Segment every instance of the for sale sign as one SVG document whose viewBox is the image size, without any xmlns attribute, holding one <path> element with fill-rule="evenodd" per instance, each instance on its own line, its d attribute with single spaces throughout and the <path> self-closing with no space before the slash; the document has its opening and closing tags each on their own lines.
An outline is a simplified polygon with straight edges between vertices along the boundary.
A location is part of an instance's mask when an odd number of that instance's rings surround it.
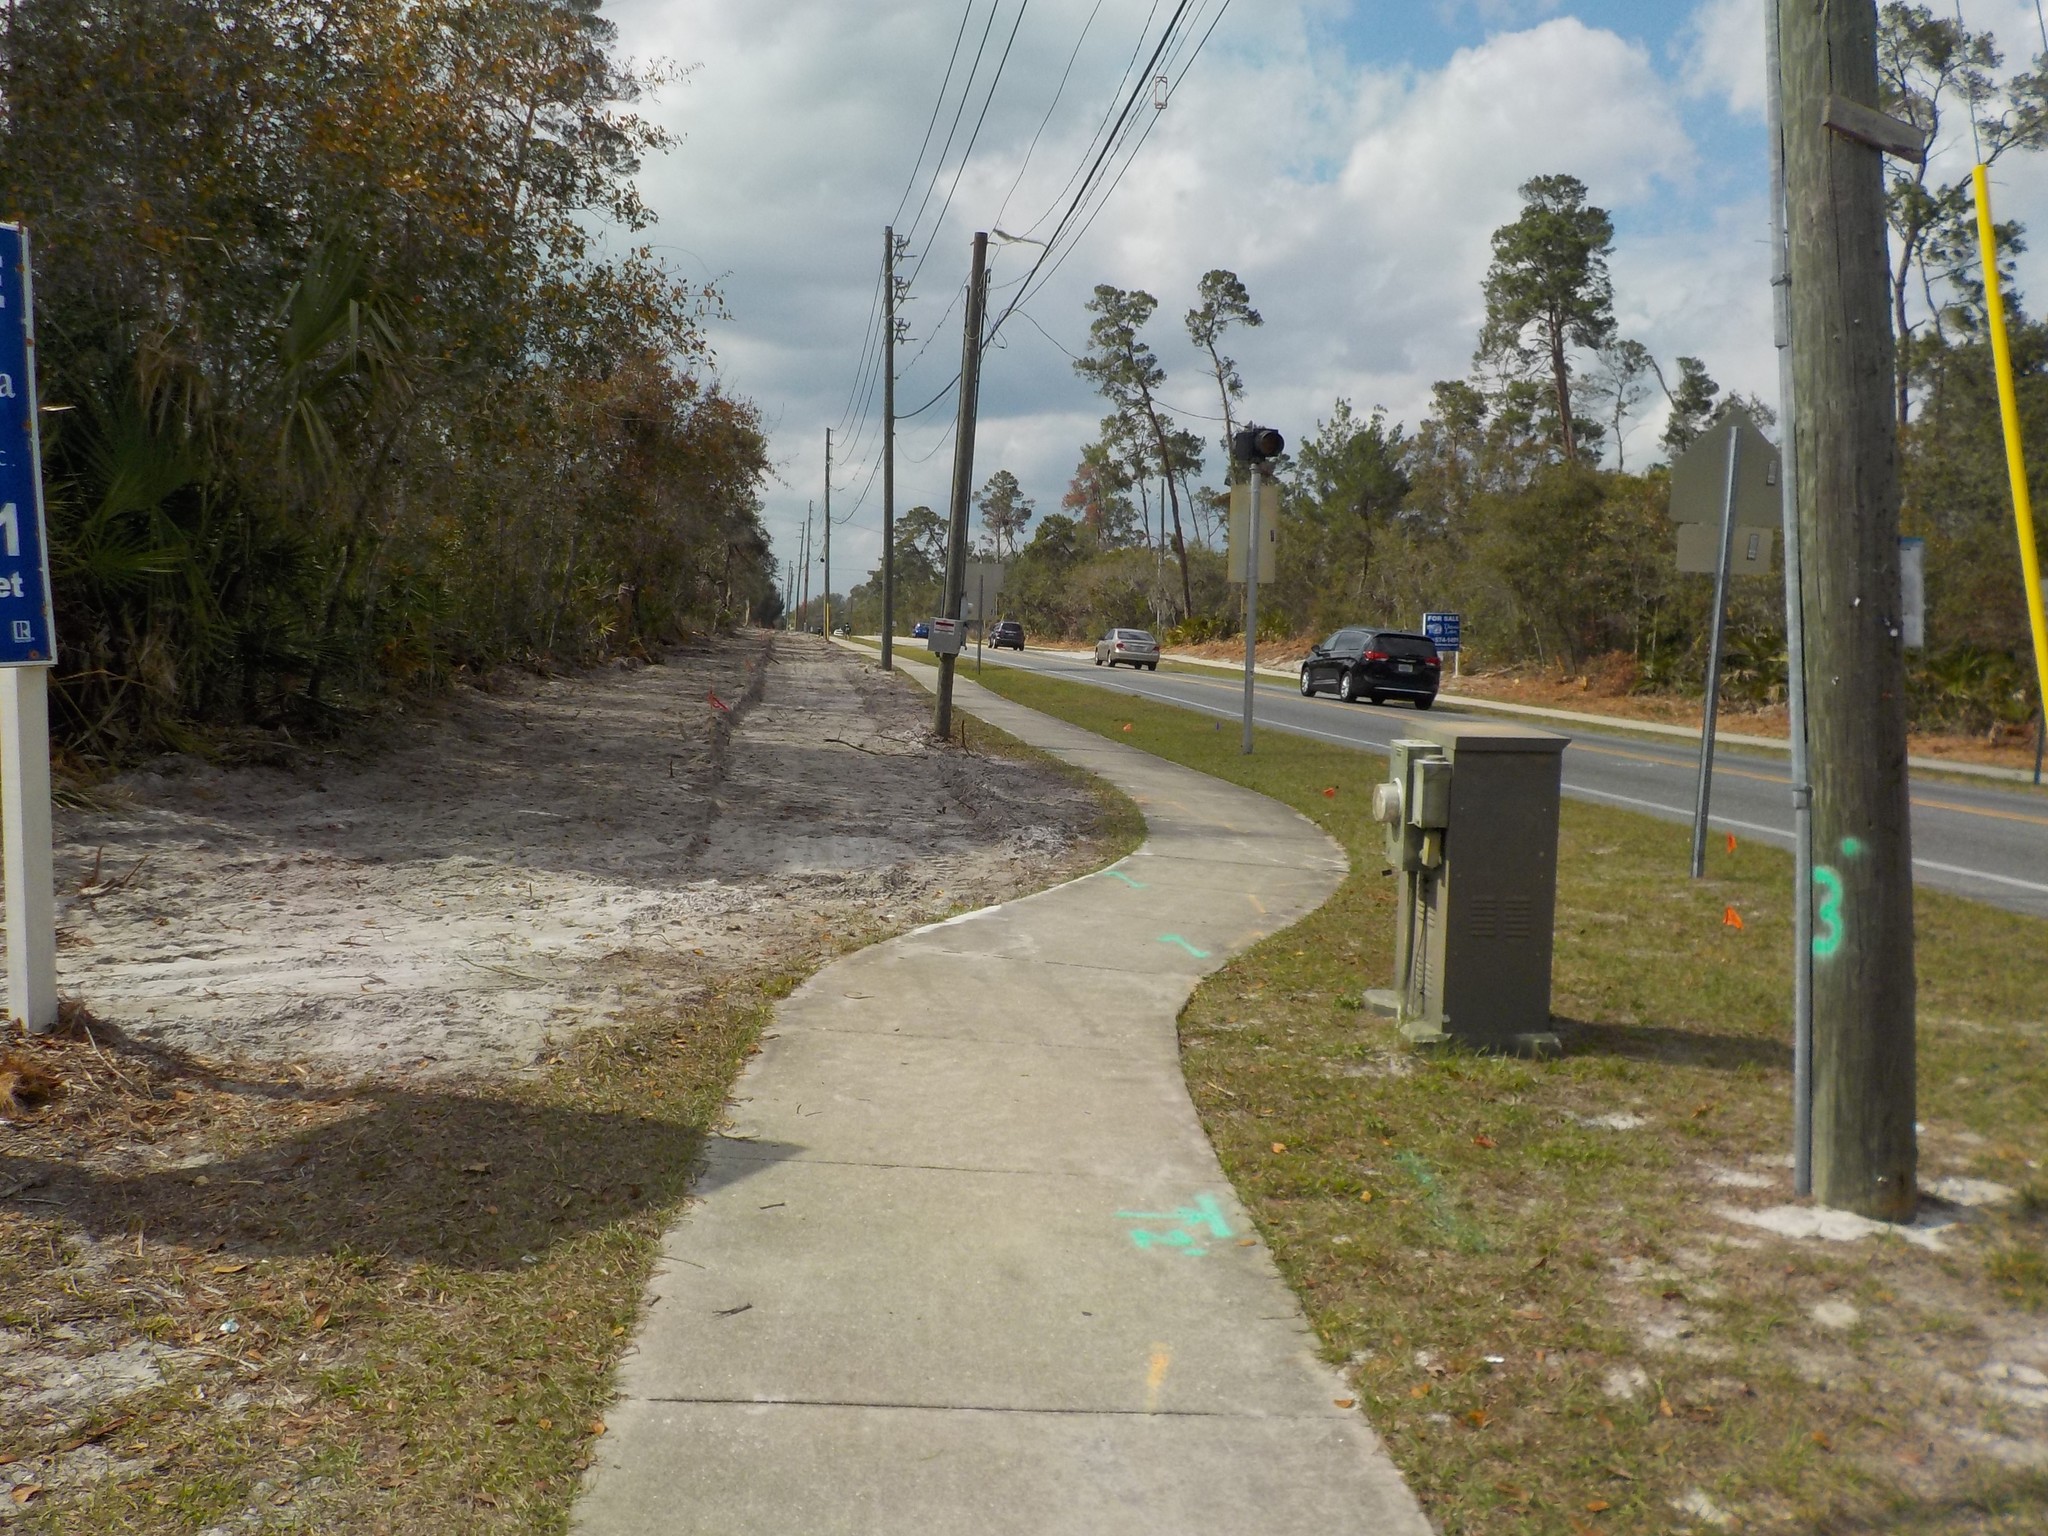
<svg viewBox="0 0 2048 1536">
<path fill-rule="evenodd" d="M 21 226 L 0 224 L 0 665 L 50 665 L 55 657 L 39 452 L 28 234 Z"/>
</svg>

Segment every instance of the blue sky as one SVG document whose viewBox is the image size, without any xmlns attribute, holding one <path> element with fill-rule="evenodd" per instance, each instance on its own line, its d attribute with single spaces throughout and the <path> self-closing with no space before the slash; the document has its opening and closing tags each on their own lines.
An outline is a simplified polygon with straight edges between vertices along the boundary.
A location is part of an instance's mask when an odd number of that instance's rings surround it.
<svg viewBox="0 0 2048 1536">
<path fill-rule="evenodd" d="M 1252 411 L 1300 438 L 1342 398 L 1416 422 L 1435 379 L 1461 374 L 1471 353 L 1490 230 L 1515 215 L 1519 182 L 1553 170 L 1578 174 L 1618 227 L 1613 266 L 1620 326 L 1670 366 L 1679 354 L 1700 355 L 1724 384 L 1771 396 L 1759 0 L 1234 0 L 1199 58 L 1177 61 L 1168 109 L 1153 115 L 1143 149 L 1085 235 L 988 357 L 975 481 L 1009 467 L 1043 510 L 1053 510 L 1102 411 L 1066 355 L 1083 349 L 1092 285 L 1143 287 L 1161 301 L 1149 336 L 1169 372 L 1168 400 L 1191 413 L 1215 412 L 1214 393 L 1178 324 L 1201 272 L 1218 265 L 1239 272 L 1268 323 L 1237 342 Z M 971 232 L 996 225 L 1021 233 L 1042 210 L 1058 207 L 1148 19 L 1172 8 L 1149 0 L 1032 0 L 970 158 L 958 156 L 981 109 L 980 86 L 945 164 L 912 168 L 962 15 L 962 0 L 609 0 L 626 51 L 695 67 L 649 109 L 682 138 L 640 178 L 660 222 L 650 238 L 683 277 L 716 276 L 732 315 L 712 334 L 727 385 L 762 406 L 779 472 L 767 498 L 770 529 L 785 554 L 822 489 L 824 430 L 837 430 L 835 587 L 880 550 L 870 319 L 883 227 L 911 186 L 919 270 L 899 402 L 913 406 L 946 384 L 960 356 L 958 296 Z M 948 403 L 902 428 L 898 506 L 944 503 L 950 460 Z M 1970 20 L 1996 29 L 2015 55 L 2036 42 L 2032 0 L 1971 0 Z M 2000 167 L 2000 213 L 2048 222 L 2041 165 Z M 998 298 L 1036 253 L 1011 245 L 994 258 Z M 1648 457 L 1662 414 L 1652 409 L 1630 431 L 1635 464 Z M 1021 0 L 996 0 L 991 64 Z M 2048 258 L 2032 252 L 2021 266 L 2022 286 L 2048 286 Z M 989 0 L 972 0 L 973 29 L 983 25 Z"/>
</svg>

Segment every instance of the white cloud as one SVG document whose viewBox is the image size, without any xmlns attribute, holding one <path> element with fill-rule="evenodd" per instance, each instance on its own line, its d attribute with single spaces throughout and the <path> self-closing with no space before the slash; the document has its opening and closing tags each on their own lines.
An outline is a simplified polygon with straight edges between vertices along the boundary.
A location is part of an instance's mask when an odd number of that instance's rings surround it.
<svg viewBox="0 0 2048 1536">
<path fill-rule="evenodd" d="M 1179 325 L 1201 272 L 1221 265 L 1241 274 L 1268 324 L 1233 339 L 1256 414 L 1300 438 L 1340 395 L 1416 422 L 1434 379 L 1463 373 L 1474 343 L 1490 232 L 1518 211 L 1517 186 L 1537 173 L 1571 172 L 1622 225 L 1613 267 L 1623 328 L 1669 359 L 1698 353 L 1723 383 L 1772 394 L 1760 155 L 1755 178 L 1703 185 L 1700 149 L 1689 136 L 1681 87 L 1748 112 L 1742 81 L 1761 70 L 1758 0 L 1703 0 L 1681 52 L 1669 59 L 1566 14 L 1493 35 L 1432 69 L 1362 64 L 1325 40 L 1333 0 L 1266 0 L 1255 25 L 1234 9 L 1153 122 L 1141 158 L 1028 312 L 1046 332 L 1014 319 L 987 361 L 976 479 L 1008 466 L 1043 510 L 1053 510 L 1102 409 L 1060 350 L 1081 351 L 1093 284 L 1145 287 L 1161 300 L 1149 337 L 1170 371 L 1169 400 L 1211 414 L 1215 395 Z M 703 67 L 653 110 L 685 139 L 642 175 L 643 192 L 662 217 L 651 237 L 683 274 L 723 273 L 734 318 L 714 334 L 729 386 L 763 406 L 785 482 L 770 494 L 771 527 L 785 556 L 821 479 L 823 430 L 841 420 L 871 310 L 883 225 L 896 210 L 959 23 L 958 0 L 791 0 L 768 8 L 702 0 L 611 0 L 626 48 Z M 914 246 L 925 261 L 908 314 L 923 356 L 898 390 L 905 410 L 943 386 L 960 357 L 958 290 L 971 231 L 994 223 L 1021 235 L 1062 197 L 1130 57 L 1141 13 L 1105 6 L 1019 182 L 1019 171 L 1094 0 L 1036 0 L 941 233 L 926 234 L 948 186 L 939 185 Z M 945 403 L 903 426 L 897 504 L 944 504 L 951 457 Z M 867 570 L 878 550 L 878 489 L 834 542 L 835 574 Z M 841 438 L 840 509 L 869 483 L 871 427 Z M 998 247 L 994 304 L 1037 255 L 1030 246 Z M 978 91 L 955 145 L 974 129 Z"/>
<path fill-rule="evenodd" d="M 1690 18 L 1682 35 L 1682 77 L 1688 97 L 1720 99 L 1731 113 L 1761 121 L 1766 107 L 1764 0 L 1704 0 Z"/>
</svg>

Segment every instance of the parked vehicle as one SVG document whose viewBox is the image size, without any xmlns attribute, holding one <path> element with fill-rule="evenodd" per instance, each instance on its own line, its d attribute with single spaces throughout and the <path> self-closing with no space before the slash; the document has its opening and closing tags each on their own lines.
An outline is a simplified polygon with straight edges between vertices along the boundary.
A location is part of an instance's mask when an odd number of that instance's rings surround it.
<svg viewBox="0 0 2048 1536">
<path fill-rule="evenodd" d="M 918 621 L 913 625 L 912 638 L 924 639 L 929 638 L 930 630 L 928 622 L 924 621 Z"/>
<path fill-rule="evenodd" d="M 1159 644 L 1149 632 L 1140 629 L 1112 628 L 1094 646 L 1094 659 L 1097 666 L 1125 664 L 1156 671 L 1159 661 Z"/>
<path fill-rule="evenodd" d="M 1024 650 L 1024 632 L 1020 622 L 1013 620 L 1003 620 L 991 625 L 988 642 L 991 649 L 1010 648 L 1020 652 Z"/>
<path fill-rule="evenodd" d="M 1347 703 L 1365 700 L 1376 705 L 1389 698 L 1406 698 L 1425 711 L 1436 701 L 1442 666 L 1434 643 L 1425 636 L 1409 632 L 1360 627 L 1340 630 L 1315 647 L 1301 664 L 1299 687 L 1305 697 L 1329 688 Z"/>
</svg>

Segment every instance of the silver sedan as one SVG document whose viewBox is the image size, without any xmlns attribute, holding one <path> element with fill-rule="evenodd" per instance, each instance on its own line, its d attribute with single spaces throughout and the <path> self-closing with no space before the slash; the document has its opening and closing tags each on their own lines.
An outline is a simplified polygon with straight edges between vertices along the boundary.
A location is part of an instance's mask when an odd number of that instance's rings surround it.
<svg viewBox="0 0 2048 1536">
<path fill-rule="evenodd" d="M 1156 671 L 1159 661 L 1159 644 L 1149 632 L 1140 629 L 1112 628 L 1094 646 L 1094 659 L 1097 666 L 1124 664 Z"/>
</svg>

